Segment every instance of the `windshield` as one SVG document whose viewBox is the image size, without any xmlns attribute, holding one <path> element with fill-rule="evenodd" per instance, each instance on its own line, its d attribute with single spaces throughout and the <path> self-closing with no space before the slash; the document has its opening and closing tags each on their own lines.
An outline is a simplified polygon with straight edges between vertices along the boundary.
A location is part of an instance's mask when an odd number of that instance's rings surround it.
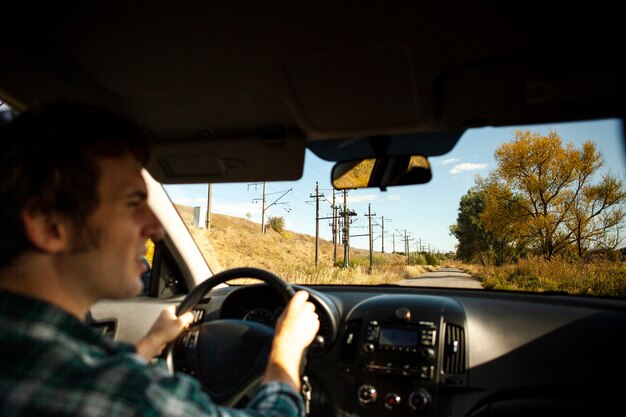
<svg viewBox="0 0 626 417">
<path fill-rule="evenodd" d="M 213 272 L 240 266 L 253 266 L 267 269 L 296 284 L 372 285 L 389 284 L 551 292 L 617 297 L 626 297 L 626 268 L 623 263 L 624 241 L 625 165 L 621 123 L 618 119 L 585 122 L 468 130 L 451 152 L 443 156 L 429 158 L 433 178 L 427 184 L 389 187 L 385 192 L 375 188 L 341 191 L 333 190 L 329 177 L 334 163 L 320 159 L 307 150 L 303 178 L 294 182 L 219 184 L 167 185 L 165 189 L 192 233 Z"/>
</svg>

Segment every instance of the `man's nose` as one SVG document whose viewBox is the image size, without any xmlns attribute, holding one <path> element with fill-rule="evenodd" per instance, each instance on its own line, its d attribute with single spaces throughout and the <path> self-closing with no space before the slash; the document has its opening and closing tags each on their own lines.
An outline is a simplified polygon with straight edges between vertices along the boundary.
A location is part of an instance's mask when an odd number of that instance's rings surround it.
<svg viewBox="0 0 626 417">
<path fill-rule="evenodd" d="M 147 238 L 149 238 L 155 242 L 163 238 L 164 230 L 159 220 L 150 207 L 146 205 L 146 227 L 144 228 L 144 232 Z"/>
</svg>

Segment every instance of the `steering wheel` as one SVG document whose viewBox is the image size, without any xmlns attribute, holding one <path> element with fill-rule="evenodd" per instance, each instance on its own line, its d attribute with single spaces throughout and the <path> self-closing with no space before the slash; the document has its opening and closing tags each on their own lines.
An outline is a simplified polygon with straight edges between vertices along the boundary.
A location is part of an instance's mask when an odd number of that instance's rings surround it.
<svg viewBox="0 0 626 417">
<path fill-rule="evenodd" d="M 204 389 L 216 403 L 232 407 L 249 395 L 260 384 L 270 352 L 275 329 L 255 322 L 231 319 L 218 319 L 185 330 L 173 341 L 169 343 L 164 352 L 166 363 L 170 373 L 174 372 L 173 356 L 175 351 L 183 357 L 190 367 L 189 372 L 200 381 Z M 180 316 L 194 308 L 212 288 L 231 279 L 242 278 L 254 278 L 265 282 L 278 292 L 287 304 L 295 292 L 291 285 L 277 276 L 265 270 L 255 268 L 243 267 L 223 271 L 209 278 L 191 290 L 178 306 L 176 314 Z"/>
</svg>

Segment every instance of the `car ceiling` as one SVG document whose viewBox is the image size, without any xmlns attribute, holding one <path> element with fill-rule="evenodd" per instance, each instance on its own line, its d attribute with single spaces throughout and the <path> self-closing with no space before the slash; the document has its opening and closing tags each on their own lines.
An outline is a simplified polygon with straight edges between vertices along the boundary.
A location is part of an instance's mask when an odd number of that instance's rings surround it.
<svg viewBox="0 0 626 417">
<path fill-rule="evenodd" d="M 429 156 L 447 152 L 468 127 L 513 125 L 622 116 L 623 79 L 618 53 L 622 50 L 619 13 L 601 2 L 574 8 L 573 3 L 535 2 L 471 2 L 456 4 L 429 1 L 395 2 L 263 2 L 207 1 L 181 4 L 168 3 L 68 2 L 4 15 L 9 27 L 0 48 L 0 96 L 17 110 L 60 97 L 104 104 L 128 115 L 153 133 L 156 153 L 149 168 L 158 180 L 167 183 L 299 179 L 306 146 L 325 159 L 338 160 L 369 155 L 374 151 L 357 140 L 366 136 L 404 144 Z"/>
</svg>

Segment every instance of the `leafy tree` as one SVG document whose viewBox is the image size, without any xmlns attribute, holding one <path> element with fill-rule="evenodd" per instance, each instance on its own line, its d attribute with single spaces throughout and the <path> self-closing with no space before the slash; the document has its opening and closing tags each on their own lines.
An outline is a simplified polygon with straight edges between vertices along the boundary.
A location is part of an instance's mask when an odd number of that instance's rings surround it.
<svg viewBox="0 0 626 417">
<path fill-rule="evenodd" d="M 622 183 L 614 177 L 604 175 L 600 184 L 586 186 L 575 201 L 572 210 L 572 216 L 566 225 L 572 233 L 578 256 L 583 257 L 590 248 L 592 244 L 601 249 L 615 249 L 619 243 L 618 235 L 609 233 L 618 230 L 621 223 L 625 216 L 624 210 L 620 203 L 626 198 L 626 194 L 622 188 Z"/>
<path fill-rule="evenodd" d="M 610 237 L 609 231 L 615 230 L 625 217 L 621 206 L 626 196 L 622 181 L 607 174 L 597 186 L 590 183 L 602 165 L 601 156 L 592 142 L 588 141 L 583 144 L 581 149 L 576 149 L 571 143 L 563 145 L 558 132 L 552 131 L 544 136 L 525 130 L 516 130 L 513 141 L 501 145 L 495 152 L 497 167 L 486 180 L 479 180 L 479 186 L 485 197 L 485 207 L 481 217 L 486 229 L 497 239 L 507 236 L 510 241 L 507 245 L 527 246 L 549 260 L 556 254 L 577 243 L 579 256 L 583 256 L 585 249 L 591 245 L 606 244 L 615 245 L 619 243 Z"/>
<path fill-rule="evenodd" d="M 484 202 L 484 209 L 480 216 L 479 222 L 489 237 L 490 253 L 495 265 L 501 265 L 508 261 L 516 259 L 524 253 L 529 242 L 528 235 L 528 227 L 524 211 L 520 209 L 519 198 L 513 195 L 507 190 L 499 189 L 496 181 L 490 180 L 485 181 L 478 177 L 476 183 L 481 192 Z"/>
<path fill-rule="evenodd" d="M 459 205 L 457 218 L 457 222 L 450 226 L 450 232 L 459 241 L 456 254 L 458 258 L 464 261 L 471 262 L 477 259 L 482 263 L 486 264 L 489 256 L 492 240 L 490 235 L 481 219 L 485 204 L 483 192 L 476 188 L 472 188 L 461 199 Z"/>
</svg>

